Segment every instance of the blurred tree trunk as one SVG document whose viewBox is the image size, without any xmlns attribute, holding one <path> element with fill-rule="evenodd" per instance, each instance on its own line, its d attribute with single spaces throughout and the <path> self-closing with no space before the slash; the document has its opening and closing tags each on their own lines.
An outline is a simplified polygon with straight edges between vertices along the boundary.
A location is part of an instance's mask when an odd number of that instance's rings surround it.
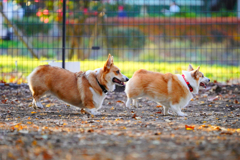
<svg viewBox="0 0 240 160">
<path fill-rule="evenodd" d="M 99 13 L 96 21 L 94 24 L 89 41 L 87 53 L 84 53 L 84 50 L 80 48 L 83 47 L 83 38 L 85 22 L 88 17 L 88 15 L 84 15 L 79 19 L 75 21 L 73 26 L 71 28 L 69 25 L 68 29 L 69 35 L 72 37 L 69 39 L 70 43 L 70 47 L 71 47 L 68 55 L 68 59 L 72 59 L 73 58 L 75 49 L 77 49 L 77 58 L 83 60 L 88 58 L 91 56 L 92 46 L 94 46 L 94 42 L 98 35 L 98 31 L 102 30 L 103 38 L 103 46 L 106 46 L 107 49 L 107 43 L 106 34 L 107 34 L 105 25 L 102 24 L 104 24 L 104 14 L 105 9 L 104 5 L 100 7 L 99 7 L 98 11 Z M 89 1 L 83 1 L 85 2 L 80 2 L 80 6 L 84 6 L 84 8 L 89 8 Z M 101 24 L 103 25 L 99 25 L 100 24 Z"/>
<path fill-rule="evenodd" d="M 71 27 L 68 28 L 71 38 L 69 39 L 71 48 L 68 55 L 68 59 L 72 59 L 74 55 L 74 50 L 77 46 L 77 55 L 78 59 L 84 59 L 84 53 L 82 49 L 79 49 L 79 47 L 82 47 L 83 40 L 82 39 L 84 32 L 84 27 L 83 27 L 88 16 L 89 15 L 82 15 L 84 16 L 80 18 L 75 21 L 74 20 L 74 25 L 71 29 Z M 90 1 L 79 1 L 79 8 L 81 8 L 81 7 L 89 9 Z"/>
<path fill-rule="evenodd" d="M 84 33 L 84 27 L 82 27 L 85 22 L 85 21 L 87 17 L 85 16 L 84 16 L 79 19 L 80 20 L 74 21 L 74 24 L 71 28 L 69 25 L 69 35 L 71 36 L 69 40 L 70 40 L 71 47 L 68 55 L 68 59 L 72 59 L 74 55 L 74 50 L 77 49 L 77 57 L 80 59 L 84 59 L 84 53 L 82 49 L 80 49 L 78 48 L 82 46 L 82 37 Z"/>
<path fill-rule="evenodd" d="M 85 59 L 90 57 L 91 56 L 92 46 L 94 46 L 94 42 L 98 35 L 98 33 L 103 35 L 102 36 L 103 45 L 102 47 L 108 48 L 107 45 L 107 37 L 106 26 L 104 24 L 105 7 L 103 7 L 105 6 L 101 7 L 100 12 L 97 17 L 96 22 L 95 22 L 93 30 L 89 41 L 88 50 L 87 55 L 86 53 L 84 57 Z M 99 33 L 99 31 L 101 31 L 102 29 L 102 32 Z M 108 54 L 108 51 L 107 52 Z"/>
</svg>

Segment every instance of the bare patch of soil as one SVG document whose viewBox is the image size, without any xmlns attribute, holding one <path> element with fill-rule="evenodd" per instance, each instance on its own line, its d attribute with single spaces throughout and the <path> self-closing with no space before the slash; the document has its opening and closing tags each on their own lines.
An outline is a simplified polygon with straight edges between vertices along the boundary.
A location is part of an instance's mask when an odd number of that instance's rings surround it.
<svg viewBox="0 0 240 160">
<path fill-rule="evenodd" d="M 82 113 L 80 109 L 67 105 L 53 97 L 47 96 L 41 100 L 45 108 L 41 110 L 34 110 L 31 106 L 32 98 L 29 90 L 27 86 L 15 87 L 17 86 L 0 86 L 0 159 L 89 159 L 193 159 L 240 159 L 240 86 L 225 86 L 218 84 L 210 84 L 206 90 L 201 90 L 183 111 L 188 114 L 188 117 L 167 116 L 163 116 L 161 107 L 154 102 L 147 99 L 139 100 L 140 107 L 132 110 L 125 108 L 126 95 L 122 92 L 110 93 L 105 100 L 101 111 L 102 115 L 93 117 L 86 114 Z"/>
</svg>

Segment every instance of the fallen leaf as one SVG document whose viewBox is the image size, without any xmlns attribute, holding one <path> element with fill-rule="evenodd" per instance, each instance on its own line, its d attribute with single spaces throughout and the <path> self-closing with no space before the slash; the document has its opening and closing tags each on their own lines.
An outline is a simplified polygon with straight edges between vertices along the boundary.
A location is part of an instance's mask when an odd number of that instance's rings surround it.
<svg viewBox="0 0 240 160">
<path fill-rule="evenodd" d="M 161 135 L 163 133 L 159 132 L 155 132 L 157 133 L 154 133 L 154 135 Z"/>
<path fill-rule="evenodd" d="M 7 101 L 6 99 L 2 100 L 0 101 L 5 104 Z"/>
<path fill-rule="evenodd" d="M 119 103 L 125 103 L 123 101 L 119 100 L 115 102 Z"/>
<path fill-rule="evenodd" d="M 114 110 L 114 107 L 113 107 L 109 110 Z"/>
<path fill-rule="evenodd" d="M 136 118 L 136 114 L 135 113 L 132 117 L 132 118 Z"/>
<path fill-rule="evenodd" d="M 37 145 L 37 141 L 35 139 L 32 143 L 32 145 L 35 145 L 33 146 Z"/>
<path fill-rule="evenodd" d="M 185 125 L 185 129 L 188 130 L 194 130 L 194 126 L 191 126 Z"/>
<path fill-rule="evenodd" d="M 91 128 L 91 130 L 90 128 L 87 132 L 91 133 L 95 131 Z"/>
<path fill-rule="evenodd" d="M 220 135 L 232 135 L 234 133 L 230 132 L 226 132 L 228 131 L 224 132 L 221 132 Z"/>
<path fill-rule="evenodd" d="M 50 107 L 51 105 L 52 104 L 47 104 L 46 107 Z"/>
<path fill-rule="evenodd" d="M 201 126 L 204 128 L 208 128 L 210 126 L 204 125 Z"/>
<path fill-rule="evenodd" d="M 43 159 L 45 160 L 49 160 L 53 159 L 52 155 L 50 155 L 46 150 L 44 151 L 43 152 Z"/>
<path fill-rule="evenodd" d="M 234 101 L 235 104 L 239 104 L 238 100 L 236 98 Z"/>
<path fill-rule="evenodd" d="M 223 130 L 219 127 L 214 128 L 219 131 Z"/>
<path fill-rule="evenodd" d="M 124 126 L 119 127 L 122 129 L 128 129 Z"/>
</svg>

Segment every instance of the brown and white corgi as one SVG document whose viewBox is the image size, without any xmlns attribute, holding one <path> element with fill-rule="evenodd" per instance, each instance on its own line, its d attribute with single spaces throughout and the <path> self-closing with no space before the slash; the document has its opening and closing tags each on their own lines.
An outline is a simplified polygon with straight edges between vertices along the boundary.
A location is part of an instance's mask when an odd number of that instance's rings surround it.
<svg viewBox="0 0 240 160">
<path fill-rule="evenodd" d="M 47 65 L 43 65 L 38 67 L 29 75 L 28 80 L 29 87 L 32 93 L 33 97 L 33 108 L 44 108 L 40 101 L 40 97 L 46 94 L 51 94 L 68 103 L 77 107 L 84 108 L 89 112 L 94 115 L 98 115 L 100 113 L 96 110 L 100 109 L 108 91 L 114 91 L 116 85 L 125 86 L 124 82 L 128 81 L 128 78 L 120 72 L 120 69 L 114 65 L 113 60 L 113 56 L 109 55 L 107 60 L 105 63 L 103 68 L 99 68 L 94 70 L 89 70 L 85 72 L 80 72 L 74 73 L 64 69 Z"/>
<path fill-rule="evenodd" d="M 199 71 L 200 67 L 198 67 L 195 71 L 192 66 L 193 65 L 189 65 L 188 71 L 182 71 L 183 75 L 168 73 L 164 74 L 157 72 L 153 72 L 142 69 L 135 72 L 133 76 L 126 85 L 125 91 L 127 95 L 127 99 L 126 106 L 131 109 L 131 102 L 133 99 L 133 105 L 138 107 L 137 99 L 143 97 L 147 97 L 160 104 L 163 105 L 164 111 L 164 115 L 168 114 L 169 109 L 171 109 L 173 113 L 177 114 L 179 116 L 186 116 L 188 115 L 182 112 L 181 113 L 181 109 L 187 106 L 189 102 L 192 98 L 192 93 L 197 94 L 199 90 L 199 86 L 205 86 L 204 82 L 205 83 L 210 82 L 210 78 L 204 77 L 203 73 Z"/>
</svg>

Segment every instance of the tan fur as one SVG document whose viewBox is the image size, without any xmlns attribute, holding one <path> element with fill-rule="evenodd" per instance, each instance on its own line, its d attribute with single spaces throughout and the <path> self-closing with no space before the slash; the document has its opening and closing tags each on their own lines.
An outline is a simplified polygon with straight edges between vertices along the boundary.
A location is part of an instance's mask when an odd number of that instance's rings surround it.
<svg viewBox="0 0 240 160">
<path fill-rule="evenodd" d="M 36 102 L 38 102 L 40 107 L 42 106 L 39 100 L 42 96 L 48 93 L 52 94 L 64 101 L 75 106 L 83 108 L 87 108 L 92 109 L 96 107 L 95 104 L 99 102 L 94 102 L 93 97 L 93 92 L 89 89 L 92 88 L 96 94 L 96 95 L 103 96 L 103 92 L 97 81 L 108 90 L 108 83 L 112 81 L 112 80 L 108 73 L 113 72 L 120 69 L 118 67 L 114 66 L 113 61 L 113 57 L 109 54 L 108 58 L 103 68 L 98 71 L 94 72 L 95 71 L 82 72 L 74 73 L 64 69 L 47 65 L 39 66 L 29 75 L 28 80 L 29 86 L 33 96 L 33 103 L 37 105 Z"/>
<path fill-rule="evenodd" d="M 131 87 L 127 93 L 128 98 L 133 98 L 137 97 L 144 92 L 144 94 L 148 95 L 152 98 L 155 98 L 160 97 L 163 99 L 167 99 L 173 103 L 171 104 L 179 103 L 180 99 L 180 98 L 184 98 L 187 96 L 188 92 L 187 88 L 183 86 L 183 85 L 174 74 L 168 73 L 164 74 L 156 72 L 146 71 L 148 70 L 139 69 L 141 70 L 136 71 L 130 81 L 128 82 Z M 174 88 L 174 90 L 169 90 L 168 83 L 170 80 L 171 82 L 171 88 Z M 174 94 L 171 93 L 174 92 Z"/>
<path fill-rule="evenodd" d="M 190 64 L 187 71 L 182 71 L 184 75 L 174 74 L 169 73 L 163 74 L 158 72 L 154 72 L 141 69 L 135 72 L 133 76 L 129 81 L 126 86 L 125 90 L 127 97 L 126 107 L 131 108 L 131 102 L 133 102 L 133 106 L 138 107 L 137 99 L 140 98 L 147 97 L 152 100 L 153 100 L 162 105 L 164 109 L 163 112 L 164 115 L 169 114 L 168 110 L 171 109 L 173 113 L 182 116 L 188 115 L 182 112 L 181 113 L 181 109 L 187 106 L 192 97 L 192 93 L 197 94 L 199 90 L 199 86 L 205 86 L 203 85 L 211 80 L 206 77 L 204 77 L 202 73 L 199 71 L 200 67 L 195 70 L 193 68 Z"/>
<path fill-rule="evenodd" d="M 90 85 L 86 79 L 85 75 L 84 77 L 84 72 L 81 72 L 76 74 L 67 70 L 61 68 L 49 66 L 50 65 L 43 65 L 45 66 L 40 66 L 36 68 L 36 72 L 34 74 L 29 80 L 29 85 L 33 95 L 33 98 L 37 100 L 43 95 L 47 93 L 50 93 L 54 95 L 60 99 L 66 102 L 76 106 L 82 107 L 86 106 L 86 108 L 93 108 L 92 104 L 87 105 L 89 100 L 90 102 L 92 97 L 92 93 L 88 89 Z M 82 105 L 83 99 L 81 98 L 85 98 L 84 105 Z M 84 94 L 88 95 L 89 96 L 84 96 Z"/>
</svg>

